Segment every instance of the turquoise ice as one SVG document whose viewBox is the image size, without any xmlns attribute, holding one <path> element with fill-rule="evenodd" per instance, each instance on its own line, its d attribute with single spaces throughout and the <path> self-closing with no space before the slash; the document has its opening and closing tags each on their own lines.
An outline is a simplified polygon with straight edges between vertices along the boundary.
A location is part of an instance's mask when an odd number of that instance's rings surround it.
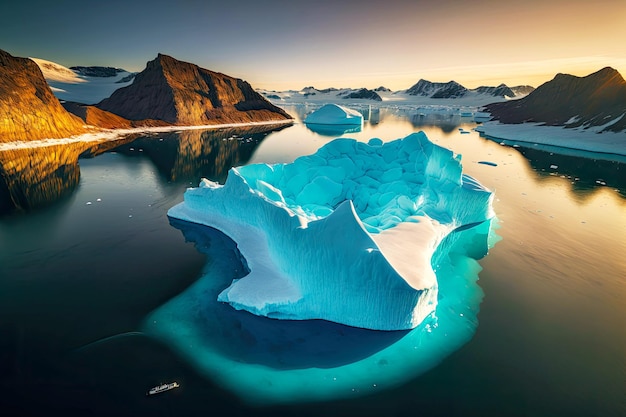
<svg viewBox="0 0 626 417">
<path fill-rule="evenodd" d="M 492 231 L 491 193 L 461 171 L 460 157 L 432 143 L 421 133 L 388 143 L 373 139 L 368 144 L 342 139 L 329 143 L 313 155 L 302 157 L 290 164 L 254 165 L 233 169 L 224 185 L 204 181 L 201 187 L 188 190 L 184 202 L 170 210 L 171 222 L 209 258 L 202 276 L 191 287 L 147 316 L 142 330 L 170 346 L 204 376 L 237 394 L 242 400 L 255 404 L 319 401 L 370 394 L 399 385 L 428 370 L 472 338 L 478 324 L 477 315 L 483 294 L 477 283 L 480 267 L 477 260 L 486 255 L 496 238 Z M 313 307 L 311 299 L 326 310 L 326 320 L 303 320 Z M 256 271 L 258 280 L 240 288 Z M 406 329 L 389 331 L 372 330 L 365 327 Z"/>
<path fill-rule="evenodd" d="M 435 311 L 438 297 L 436 270 L 431 259 L 441 243 L 450 233 L 483 223 L 493 217 L 491 206 L 492 194 L 470 177 L 463 175 L 459 156 L 446 149 L 431 143 L 423 133 L 415 134 L 387 143 L 375 139 L 366 144 L 350 139 L 337 139 L 319 149 L 315 154 L 301 157 L 289 164 L 258 164 L 231 169 L 224 186 L 204 179 L 198 188 L 188 189 L 182 202 L 167 213 L 171 217 L 216 228 L 235 241 L 249 268 L 248 275 L 234 281 L 219 294 L 218 300 L 255 314 L 278 319 L 322 319 L 351 326 L 376 330 L 404 330 L 414 328 Z"/>
</svg>

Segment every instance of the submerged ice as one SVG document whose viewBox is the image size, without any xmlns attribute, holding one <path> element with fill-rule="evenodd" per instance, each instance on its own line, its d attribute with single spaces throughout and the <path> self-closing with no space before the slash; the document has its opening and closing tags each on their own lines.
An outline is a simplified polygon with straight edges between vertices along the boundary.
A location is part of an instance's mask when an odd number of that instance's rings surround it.
<svg viewBox="0 0 626 417">
<path fill-rule="evenodd" d="M 337 139 L 320 148 L 315 154 L 298 158 L 291 164 L 257 164 L 232 169 L 224 186 L 204 179 L 200 186 L 186 191 L 184 202 L 172 208 L 167 214 L 171 217 L 216 228 L 234 240 L 247 263 L 248 273 L 220 293 L 217 299 L 258 315 L 281 319 L 322 319 L 351 326 L 379 330 L 413 329 L 436 309 L 438 297 L 437 269 L 452 237 L 483 224 L 493 217 L 491 206 L 492 194 L 473 179 L 463 174 L 459 156 L 432 143 L 421 132 L 387 143 L 373 138 L 368 144 L 349 139 Z"/>
</svg>

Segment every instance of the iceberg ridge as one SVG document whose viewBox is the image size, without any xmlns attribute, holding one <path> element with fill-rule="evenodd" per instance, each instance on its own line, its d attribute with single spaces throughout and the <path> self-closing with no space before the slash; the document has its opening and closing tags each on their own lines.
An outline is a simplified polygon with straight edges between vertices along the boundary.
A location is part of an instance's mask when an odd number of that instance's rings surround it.
<svg viewBox="0 0 626 417">
<path fill-rule="evenodd" d="M 255 164 L 231 169 L 225 184 L 221 185 L 204 179 L 198 188 L 188 188 L 182 203 L 169 210 L 170 217 L 214 227 L 233 239 L 247 262 L 249 274 L 233 283 L 218 295 L 219 300 L 258 315 L 281 319 L 322 319 L 352 326 L 378 330 L 395 330 L 415 328 L 434 311 L 437 303 L 438 287 L 432 259 L 440 244 L 451 233 L 469 228 L 492 218 L 491 193 L 470 177 L 463 175 L 459 156 L 430 142 L 422 131 L 388 143 L 373 138 L 368 144 L 349 139 L 337 139 L 320 148 L 315 154 L 301 157 L 289 164 Z"/>
</svg>

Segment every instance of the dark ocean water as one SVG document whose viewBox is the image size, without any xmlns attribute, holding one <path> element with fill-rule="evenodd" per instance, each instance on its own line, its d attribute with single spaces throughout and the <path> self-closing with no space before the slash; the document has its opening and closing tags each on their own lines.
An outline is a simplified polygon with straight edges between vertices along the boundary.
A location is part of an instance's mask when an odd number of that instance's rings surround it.
<svg viewBox="0 0 626 417">
<path fill-rule="evenodd" d="M 626 416 L 625 392 L 626 370 L 626 165 L 576 156 L 563 156 L 529 147 L 510 148 L 482 138 L 476 133 L 460 135 L 458 128 L 472 129 L 473 123 L 458 117 L 428 117 L 382 110 L 370 116 L 362 132 L 344 134 L 363 141 L 376 136 L 388 141 L 423 129 L 432 141 L 463 155 L 464 170 L 495 191 L 494 208 L 499 220 L 498 235 L 502 238 L 482 261 L 478 284 L 484 293 L 474 337 L 429 372 L 373 395 L 304 404 L 255 406 L 205 376 L 168 344 L 142 333 L 145 317 L 196 283 L 208 263 L 231 262 L 235 269 L 242 265 L 233 256 L 232 242 L 218 232 L 209 239 L 216 252 L 199 251 L 166 216 L 167 209 L 181 201 L 185 189 L 204 177 L 223 182 L 229 167 L 254 162 L 286 162 L 313 151 L 333 138 L 310 131 L 300 124 L 275 131 L 192 131 L 132 138 L 106 149 L 84 147 L 1 153 L 0 215 L 0 415 L 67 416 L 343 415 L 376 416 Z M 364 356 L 405 336 L 397 333 L 384 338 L 359 336 L 360 346 L 346 346 L 341 361 Z M 182 388 L 154 397 L 144 396 L 149 387 L 176 379 Z M 324 360 L 310 366 L 334 366 Z M 303 367 L 295 354 L 289 360 Z M 290 108 L 295 115 L 304 109 Z"/>
</svg>

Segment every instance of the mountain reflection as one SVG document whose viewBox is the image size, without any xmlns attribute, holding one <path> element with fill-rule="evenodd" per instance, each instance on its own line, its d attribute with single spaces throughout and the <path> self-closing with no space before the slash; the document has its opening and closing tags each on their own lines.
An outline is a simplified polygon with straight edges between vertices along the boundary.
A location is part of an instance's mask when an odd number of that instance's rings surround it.
<svg viewBox="0 0 626 417">
<path fill-rule="evenodd" d="M 71 194 L 79 182 L 80 174 L 78 159 L 82 156 L 94 156 L 102 153 L 118 145 L 122 142 L 133 140 L 133 136 L 113 142 L 85 142 L 21 149 L 15 149 L 0 151 L 0 215 L 16 210 L 29 210 L 49 204 Z"/>
<path fill-rule="evenodd" d="M 463 122 L 461 116 L 457 114 L 441 113 L 424 113 L 418 112 L 411 114 L 407 113 L 403 115 L 410 122 L 414 128 L 437 127 L 441 129 L 445 133 L 450 133 L 458 129 Z"/>
<path fill-rule="evenodd" d="M 288 126 L 251 126 L 242 128 L 202 130 L 188 130 L 148 136 L 144 135 L 132 135 L 116 141 L 97 142 L 82 142 L 33 148 L 0 151 L 0 214 L 5 214 L 16 210 L 27 211 L 50 204 L 72 194 L 80 180 L 79 158 L 93 157 L 108 151 L 116 151 L 125 155 L 136 157 L 149 157 L 167 181 L 190 181 L 196 184 L 202 176 L 217 181 L 224 181 L 231 166 L 243 165 L 250 159 L 258 145 L 269 133 L 282 129 Z"/>
<path fill-rule="evenodd" d="M 119 153 L 130 156 L 142 156 L 150 158 L 167 181 L 177 182 L 188 181 L 197 183 L 201 177 L 222 182 L 226 179 L 228 171 L 231 167 L 245 164 L 252 156 L 257 147 L 268 134 L 283 129 L 288 126 L 284 125 L 279 127 L 271 126 L 252 126 L 244 128 L 201 130 L 187 130 L 138 138 L 131 142 L 115 149 Z"/>
<path fill-rule="evenodd" d="M 607 186 L 616 189 L 622 198 L 626 198 L 626 164 L 621 162 L 568 155 L 564 155 L 542 150 L 517 145 L 514 149 L 523 155 L 529 162 L 532 168 L 539 176 L 539 181 L 554 176 L 564 177 L 571 180 L 571 186 L 575 195 L 583 198 L 587 195 L 593 194 L 599 187 Z"/>
</svg>

